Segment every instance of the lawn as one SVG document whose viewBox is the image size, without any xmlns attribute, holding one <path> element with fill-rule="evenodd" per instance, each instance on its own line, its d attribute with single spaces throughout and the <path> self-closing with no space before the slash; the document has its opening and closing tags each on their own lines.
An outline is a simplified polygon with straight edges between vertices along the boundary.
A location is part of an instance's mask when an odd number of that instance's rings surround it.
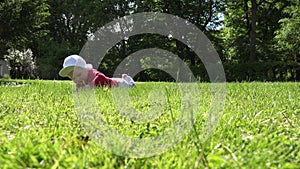
<svg viewBox="0 0 300 169">
<path fill-rule="evenodd" d="M 300 168 L 300 83 L 264 83 L 260 82 L 242 83 L 227 83 L 227 92 L 224 111 L 216 118 L 216 127 L 207 140 L 203 140 L 203 134 L 206 130 L 205 123 L 208 119 L 214 93 L 209 83 L 198 83 L 199 92 L 192 89 L 196 96 L 188 99 L 190 106 L 182 104 L 185 97 L 176 83 L 153 82 L 143 83 L 137 83 L 137 87 L 128 90 L 116 89 L 112 90 L 99 88 L 86 96 L 82 96 L 88 91 L 75 92 L 71 81 L 54 81 L 30 80 L 32 81 L 0 82 L 0 168 L 140 168 L 295 168 Z M 189 116 L 193 125 L 183 138 L 173 137 L 179 141 L 167 150 L 159 150 L 156 146 L 135 147 L 146 151 L 145 158 L 140 154 L 139 158 L 134 158 L 129 155 L 131 142 L 126 142 L 126 146 L 113 136 L 108 139 L 104 128 L 102 135 L 91 130 L 90 125 L 96 123 L 98 119 L 103 120 L 108 127 L 129 138 L 135 138 L 144 139 L 163 135 L 165 131 L 174 131 L 178 118 L 195 110 L 198 116 Z M 111 141 L 112 154 L 109 148 L 101 146 L 103 142 Z M 134 109 L 136 114 L 126 114 L 128 106 Z M 89 105 L 97 105 L 97 112 L 93 112 Z M 170 144 L 174 141 L 170 139 L 161 143 Z M 198 105 L 196 110 L 194 104 Z"/>
</svg>

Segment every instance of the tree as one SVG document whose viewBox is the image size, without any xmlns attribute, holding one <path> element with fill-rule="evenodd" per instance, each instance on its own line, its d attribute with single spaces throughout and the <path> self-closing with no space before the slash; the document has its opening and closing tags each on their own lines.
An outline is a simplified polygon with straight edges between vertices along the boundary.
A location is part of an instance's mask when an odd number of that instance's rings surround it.
<svg viewBox="0 0 300 169">
<path fill-rule="evenodd" d="M 248 60 L 249 50 L 250 50 L 249 45 L 250 23 L 250 15 L 249 11 L 248 0 L 241 1 L 227 0 L 226 3 L 226 9 L 224 12 L 224 26 L 221 30 L 220 36 L 223 37 L 223 50 L 222 52 L 225 57 L 223 60 L 229 62 L 243 62 Z"/>
<path fill-rule="evenodd" d="M 159 12 L 171 14 L 183 18 L 197 26 L 200 30 L 204 32 L 210 39 L 217 40 L 215 32 L 217 27 L 221 25 L 220 17 L 219 13 L 223 10 L 224 5 L 221 1 L 215 0 L 200 1 L 192 0 L 152 0 L 150 1 L 140 0 L 135 1 L 137 7 L 136 12 Z M 163 38 L 165 39 L 161 38 L 162 41 L 158 41 L 154 38 L 156 44 L 168 44 L 170 50 L 175 52 L 179 57 L 187 62 L 193 66 L 200 62 L 197 58 L 194 53 L 190 51 L 189 47 L 181 43 L 178 40 L 174 39 L 170 42 L 167 37 Z M 174 42 L 176 47 L 175 51 L 173 48 Z M 167 45 L 161 45 L 163 49 Z"/>
<path fill-rule="evenodd" d="M 46 31 L 43 27 L 48 23 L 44 20 L 49 16 L 48 7 L 46 0 L 4 0 L 0 2 L 0 55 L 2 55 L 10 48 L 14 48 L 22 50 L 26 49 L 31 46 L 34 40 L 45 35 Z"/>
<path fill-rule="evenodd" d="M 284 10 L 288 15 L 288 17 L 283 18 L 279 21 L 280 25 L 280 29 L 277 30 L 275 40 L 278 42 L 275 45 L 278 51 L 282 53 L 282 57 L 281 57 L 283 61 L 293 61 L 300 62 L 300 11 L 300 5 L 299 0 L 290 0 L 290 5 Z"/>
<path fill-rule="evenodd" d="M 256 51 L 256 30 L 257 14 L 257 4 L 256 0 L 251 0 L 251 20 L 250 37 L 250 48 L 249 61 L 252 62 L 256 61 L 257 60 Z"/>
<path fill-rule="evenodd" d="M 111 1 L 106 1 L 92 0 L 88 1 L 84 0 L 72 0 L 68 1 L 54 0 L 46 0 L 49 5 L 49 11 L 51 15 L 47 19 L 48 24 L 46 28 L 49 32 L 47 36 L 42 38 L 37 41 L 37 56 L 38 72 L 41 78 L 43 77 L 49 79 L 58 78 L 58 71 L 61 69 L 62 63 L 65 57 L 71 54 L 77 53 L 78 54 L 90 35 L 107 22 L 108 22 L 114 18 L 105 18 L 110 16 L 111 12 L 108 12 Z"/>
<path fill-rule="evenodd" d="M 252 62 L 257 61 L 276 60 L 279 56 L 275 54 L 274 44 L 274 40 L 275 33 L 279 28 L 278 21 L 282 18 L 286 16 L 283 11 L 288 3 L 287 1 L 273 0 L 246 0 L 242 1 L 230 0 L 226 0 L 226 9 L 224 13 L 225 18 L 224 23 L 225 21 L 224 27 L 222 30 L 222 34 L 224 37 L 224 52 L 227 60 L 242 62 L 246 62 L 247 61 Z"/>
</svg>

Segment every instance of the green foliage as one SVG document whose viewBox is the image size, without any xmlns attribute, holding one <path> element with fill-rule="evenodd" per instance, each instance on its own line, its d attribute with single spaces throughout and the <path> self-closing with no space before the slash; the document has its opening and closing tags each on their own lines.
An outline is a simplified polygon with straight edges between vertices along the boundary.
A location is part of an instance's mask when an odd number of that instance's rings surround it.
<svg viewBox="0 0 300 169">
<path fill-rule="evenodd" d="M 103 18 L 104 11 L 102 11 L 102 2 L 97 1 L 95 0 L 91 1 L 79 0 L 63 1 L 59 0 L 51 0 L 47 2 L 49 5 L 49 9 L 51 16 L 47 20 L 48 24 L 47 28 L 50 32 L 49 31 L 50 40 L 54 40 L 58 43 L 65 42 L 79 51 L 83 46 L 87 39 L 88 35 L 95 31 L 102 25 L 112 18 Z"/>
<path fill-rule="evenodd" d="M 222 54 L 223 52 L 225 56 L 224 60 L 233 62 L 240 61 L 246 61 L 249 54 L 249 22 L 249 18 L 248 20 L 244 18 L 245 14 L 245 10 L 244 12 L 243 7 L 244 6 L 243 1 L 226 1 L 226 9 L 224 12 L 224 26 L 221 30 L 221 32 L 220 36 L 223 37 L 223 49 Z"/>
<path fill-rule="evenodd" d="M 194 2 L 187 0 L 179 4 L 174 1 L 167 2 L 163 1 L 148 2 L 144 1 L 121 1 L 117 0 L 113 1 L 92 1 L 76 0 L 60 3 L 61 1 L 53 0 L 49 2 L 51 16 L 48 19 L 49 24 L 47 28 L 50 32 L 50 39 L 55 41 L 59 44 L 66 44 L 68 48 L 74 49 L 73 52 L 78 53 L 83 46 L 89 35 L 105 24 L 116 18 L 133 13 L 139 12 L 154 11 L 161 11 L 172 14 L 177 15 L 186 19 L 198 26 L 203 30 L 209 30 L 214 29 L 213 26 L 219 24 L 217 14 L 222 6 L 221 3 L 213 1 L 199 3 L 196 7 Z M 163 38 L 153 36 L 143 35 L 124 40 L 114 46 L 107 54 L 105 59 L 101 65 L 99 65 L 101 71 L 111 76 L 114 69 L 124 58 L 133 52 L 153 46 L 169 50 L 179 54 L 180 57 L 185 60 L 192 60 L 191 63 L 195 64 L 191 56 L 188 48 L 174 45 L 176 41 L 169 41 Z M 49 57 L 60 58 L 65 57 L 64 55 L 58 56 L 47 55 L 38 57 Z M 196 17 L 192 15 L 197 12 Z M 201 6 L 201 11 L 197 8 Z M 58 48 L 54 48 L 51 50 L 55 50 Z M 178 4 L 181 9 L 178 9 Z"/>
<path fill-rule="evenodd" d="M 297 62 L 287 62 L 278 61 L 274 62 L 264 62 L 242 63 L 235 63 L 227 62 L 223 63 L 224 71 L 225 71 L 226 81 L 230 82 L 255 81 L 268 81 L 272 82 L 281 81 L 300 81 L 300 64 Z M 155 69 L 145 69 L 144 71 L 137 74 L 134 78 L 138 81 L 176 81 L 176 77 L 172 77 L 167 73 L 163 71 Z M 206 68 L 203 64 L 198 64 L 195 66 L 190 66 L 191 71 L 197 80 L 203 82 L 209 82 L 211 81 L 208 76 Z"/>
<path fill-rule="evenodd" d="M 58 72 L 61 69 L 64 58 L 71 54 L 78 54 L 85 43 L 88 37 L 106 23 L 113 20 L 117 16 L 114 12 L 115 9 L 113 3 L 117 3 L 114 1 L 105 1 L 91 0 L 93 1 L 79 0 L 64 1 L 58 0 L 48 0 L 50 15 L 47 19 L 48 24 L 47 29 L 49 32 L 48 36 L 38 40 L 37 43 L 37 50 L 38 55 L 37 62 L 39 77 L 43 79 L 59 79 Z M 113 63 L 108 66 L 113 68 Z M 118 55 L 114 52 L 114 58 Z"/>
<path fill-rule="evenodd" d="M 135 77 L 136 80 L 139 81 L 156 81 L 171 82 L 176 81 L 175 76 L 174 78 L 169 75 L 168 73 L 158 69 L 146 69 L 143 71 L 138 73 Z"/>
<path fill-rule="evenodd" d="M 6 80 L 10 80 L 11 78 L 12 77 L 8 74 L 4 74 L 3 79 Z"/>
<path fill-rule="evenodd" d="M 44 20 L 49 16 L 48 9 L 48 5 L 45 0 L 5 0 L 0 2 L 0 46 L 0 55 L 4 53 L 8 48 L 14 48 L 23 50 L 24 49 L 30 48 L 33 41 L 45 35 L 46 31 L 44 26 L 48 24 Z"/>
<path fill-rule="evenodd" d="M 61 68 L 64 58 L 71 54 L 79 52 L 78 51 L 78 49 L 67 42 L 62 40 L 59 42 L 55 41 L 50 37 L 48 36 L 38 41 L 38 49 L 37 47 L 39 57 L 36 58 L 37 66 L 37 76 L 41 79 L 58 79 L 58 73 Z"/>
<path fill-rule="evenodd" d="M 299 63 L 300 53 L 300 29 L 299 31 L 300 23 L 300 5 L 299 0 L 291 0 L 291 6 L 287 7 L 285 11 L 289 16 L 288 18 L 284 18 L 279 21 L 280 24 L 281 22 L 281 28 L 276 31 L 276 35 L 275 39 L 277 42 L 276 46 L 278 50 L 282 52 L 284 56 L 288 56 L 281 59 L 285 61 L 289 60 L 292 61 L 298 61 Z"/>
<path fill-rule="evenodd" d="M 226 105 L 222 118 L 215 131 L 207 141 L 202 143 L 197 140 L 197 133 L 201 134 L 201 128 L 203 124 L 203 116 L 195 117 L 195 130 L 191 131 L 189 135 L 176 146 L 163 154 L 148 158 L 131 158 L 118 156 L 106 151 L 96 143 L 94 138 L 90 137 L 82 127 L 76 114 L 73 97 L 73 88 L 70 82 L 62 81 L 2 81 L 0 87 L 0 145 L 0 162 L 2 168 L 209 168 L 297 168 L 300 161 L 299 122 L 298 116 L 300 112 L 298 91 L 300 87 L 298 83 L 227 83 L 227 90 Z M 160 134 L 171 124 L 170 109 L 176 115 L 180 102 L 180 92 L 178 92 L 176 83 L 138 83 L 136 88 L 130 89 L 129 94 L 134 108 L 143 112 L 155 104 L 155 100 L 151 100 L 149 96 L 155 96 L 155 91 L 161 90 L 168 93 L 169 102 L 166 102 L 166 107 L 160 117 L 149 124 L 136 121 L 133 123 L 125 117 L 121 116 L 112 99 L 111 90 L 104 91 L 101 87 L 95 91 L 103 119 L 112 127 L 126 136 L 148 137 Z M 198 85 L 202 91 L 199 100 L 201 104 L 201 114 L 207 114 L 211 104 L 212 92 L 209 84 L 202 83 Z"/>
<path fill-rule="evenodd" d="M 225 0 L 221 1 L 211 0 L 202 1 L 188 0 L 177 1 L 165 0 L 127 0 L 123 1 L 117 0 L 106 1 L 92 0 L 70 0 L 66 1 L 56 0 L 5 0 L 0 2 L 0 56 L 6 54 L 7 49 L 12 48 L 20 50 L 31 48 L 37 62 L 39 77 L 43 79 L 60 79 L 57 75 L 62 66 L 63 58 L 70 54 L 79 53 L 88 38 L 101 27 L 107 23 L 126 15 L 142 12 L 162 12 L 178 16 L 196 25 L 211 41 L 223 62 L 242 63 L 249 61 L 250 47 L 251 17 L 252 1 L 248 0 L 239 1 L 235 0 Z M 256 28 L 256 47 L 255 51 L 259 62 L 286 61 L 299 62 L 299 4 L 299 0 L 280 1 L 276 0 L 257 0 L 257 8 L 256 13 L 257 17 Z M 101 71 L 111 76 L 119 63 L 127 56 L 142 49 L 153 47 L 167 50 L 177 55 L 191 67 L 199 67 L 201 63 L 190 48 L 174 38 L 146 34 L 148 35 L 137 35 L 121 41 L 112 47 L 99 67 Z M 151 70 L 146 70 L 139 75 L 146 77 L 165 76 L 159 72 Z"/>
<path fill-rule="evenodd" d="M 249 0 L 242 1 L 230 0 L 226 0 L 226 9 L 224 12 L 224 26 L 222 29 L 220 36 L 223 37 L 223 53 L 226 61 L 237 62 L 245 62 L 249 61 L 250 49 L 251 16 L 252 18 L 251 12 L 252 6 Z M 258 19 L 256 23 L 256 51 L 255 51 L 259 61 L 276 61 L 281 60 L 281 55 L 278 54 L 274 48 L 276 41 L 274 40 L 275 32 L 280 28 L 279 20 L 288 16 L 283 12 L 286 6 L 288 6 L 289 2 L 283 1 L 272 0 L 270 1 L 257 1 L 257 7 L 256 14 Z"/>
<path fill-rule="evenodd" d="M 300 76 L 299 72 L 300 68 L 300 64 L 296 62 L 256 62 L 252 63 L 236 64 L 227 63 L 229 64 L 224 64 L 224 67 L 226 75 L 226 79 L 229 81 L 295 81 L 300 80 Z"/>
<path fill-rule="evenodd" d="M 275 62 L 264 62 L 242 63 L 223 63 L 223 65 L 226 77 L 226 81 L 231 82 L 254 81 L 268 81 L 272 82 L 277 81 L 300 81 L 300 64 L 296 62 L 284 62 L 279 61 Z M 191 68 L 196 77 L 201 81 L 206 82 L 210 82 L 208 75 L 204 66 L 196 66 Z"/>
</svg>

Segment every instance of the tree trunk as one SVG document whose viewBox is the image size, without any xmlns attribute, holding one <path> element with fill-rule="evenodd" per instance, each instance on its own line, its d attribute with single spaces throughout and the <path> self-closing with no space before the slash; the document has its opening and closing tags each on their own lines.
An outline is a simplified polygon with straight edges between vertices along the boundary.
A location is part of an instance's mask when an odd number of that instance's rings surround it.
<svg viewBox="0 0 300 169">
<path fill-rule="evenodd" d="M 256 61 L 257 60 L 256 51 L 256 30 L 257 14 L 256 16 L 257 9 L 257 5 L 256 0 L 251 0 L 252 6 L 251 11 L 252 15 L 251 18 L 251 23 L 250 40 L 250 52 L 249 61 L 252 62 Z"/>
</svg>

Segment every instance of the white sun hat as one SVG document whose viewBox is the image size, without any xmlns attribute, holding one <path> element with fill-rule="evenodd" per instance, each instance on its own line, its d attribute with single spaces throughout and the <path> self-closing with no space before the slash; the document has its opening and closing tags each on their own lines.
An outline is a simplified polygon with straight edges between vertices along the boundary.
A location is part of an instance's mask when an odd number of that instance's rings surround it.
<svg viewBox="0 0 300 169">
<path fill-rule="evenodd" d="M 74 70 L 74 67 L 79 67 L 89 69 L 93 68 L 91 64 L 87 64 L 85 60 L 81 57 L 78 55 L 71 55 L 69 56 L 64 59 L 63 68 L 59 71 L 59 75 L 63 77 L 67 77 L 68 76 L 70 72 Z"/>
</svg>

